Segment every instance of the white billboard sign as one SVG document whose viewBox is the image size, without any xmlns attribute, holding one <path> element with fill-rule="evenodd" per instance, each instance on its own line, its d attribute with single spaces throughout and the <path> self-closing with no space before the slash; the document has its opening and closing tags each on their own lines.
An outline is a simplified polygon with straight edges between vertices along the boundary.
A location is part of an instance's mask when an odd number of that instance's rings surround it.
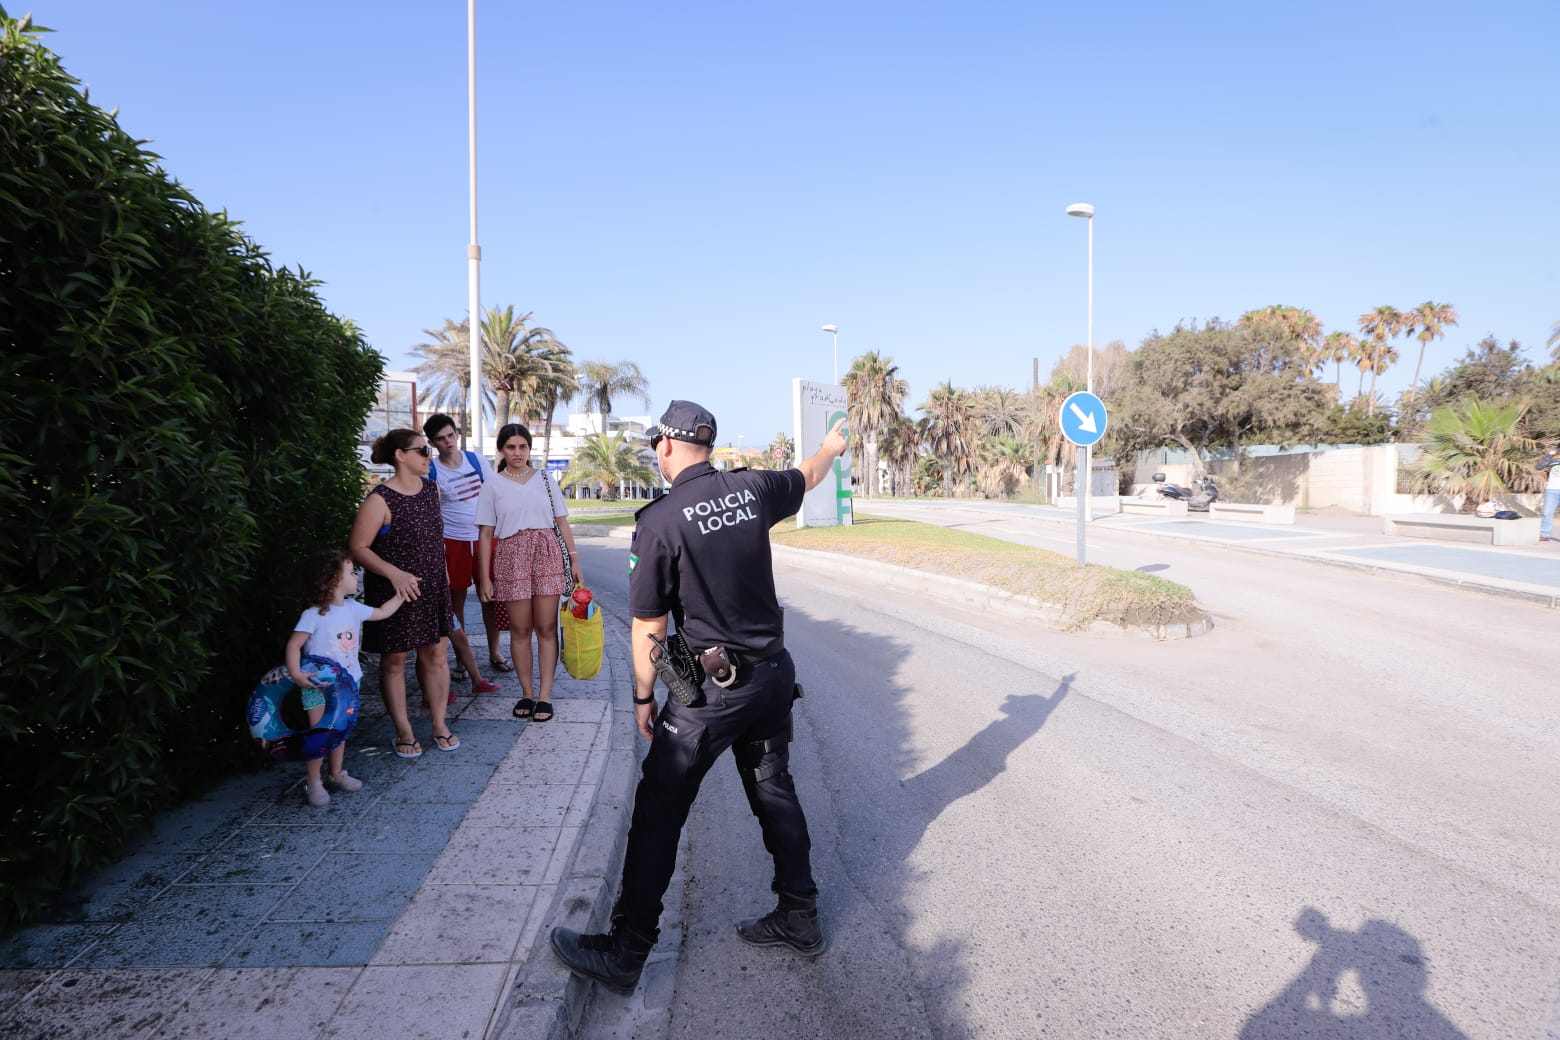
<svg viewBox="0 0 1560 1040">
<path fill-rule="evenodd" d="M 793 412 L 797 460 L 805 459 L 816 453 L 835 422 L 847 416 L 846 390 L 837 385 L 794 379 L 793 384 Z M 852 523 L 851 485 L 850 481 L 851 461 L 849 452 L 836 461 L 830 474 L 815 488 L 805 495 L 802 508 L 797 517 L 798 527 L 847 525 Z"/>
</svg>

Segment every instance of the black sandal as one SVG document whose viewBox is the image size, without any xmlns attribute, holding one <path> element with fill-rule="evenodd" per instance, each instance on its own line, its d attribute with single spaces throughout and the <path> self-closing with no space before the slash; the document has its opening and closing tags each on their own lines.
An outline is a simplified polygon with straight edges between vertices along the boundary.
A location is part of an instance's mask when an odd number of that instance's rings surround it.
<svg viewBox="0 0 1560 1040">
<path fill-rule="evenodd" d="M 546 700 L 541 700 L 536 702 L 531 717 L 532 721 L 549 721 L 553 716 L 553 706 L 551 702 Z"/>
<path fill-rule="evenodd" d="M 533 712 L 536 706 L 536 702 L 529 697 L 523 697 L 517 701 L 512 710 L 513 717 L 519 719 L 529 719 L 533 717 Z"/>
</svg>

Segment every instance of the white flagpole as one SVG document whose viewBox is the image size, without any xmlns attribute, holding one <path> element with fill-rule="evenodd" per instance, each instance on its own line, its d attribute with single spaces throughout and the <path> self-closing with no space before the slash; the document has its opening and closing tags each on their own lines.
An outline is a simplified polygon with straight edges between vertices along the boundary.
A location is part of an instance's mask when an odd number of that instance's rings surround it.
<svg viewBox="0 0 1560 1040">
<path fill-rule="evenodd" d="M 467 248 L 470 367 L 470 414 L 474 450 L 482 451 L 483 439 L 481 407 L 481 355 L 480 263 L 481 251 L 478 241 L 476 74 L 475 0 L 468 0 L 468 102 L 469 138 L 470 241 Z"/>
</svg>

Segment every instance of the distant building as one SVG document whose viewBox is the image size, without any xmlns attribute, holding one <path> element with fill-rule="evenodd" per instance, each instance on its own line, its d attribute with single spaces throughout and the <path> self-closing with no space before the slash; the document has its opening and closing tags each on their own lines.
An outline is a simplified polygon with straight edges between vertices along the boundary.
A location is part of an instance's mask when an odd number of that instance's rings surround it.
<svg viewBox="0 0 1560 1040">
<path fill-rule="evenodd" d="M 653 455 L 643 435 L 656 421 L 651 415 L 620 417 L 608 414 L 604 417 L 598 413 L 570 413 L 565 427 L 555 425 L 547 463 L 548 469 L 557 475 L 567 468 L 580 444 L 588 437 L 605 431 L 608 435 L 619 434 L 640 448 L 640 454 L 646 465 L 655 470 Z M 648 498 L 656 486 L 633 484 L 620 488 L 622 498 Z M 577 498 L 599 498 L 600 484 L 592 483 L 571 486 L 570 493 Z M 538 457 L 544 448 L 540 433 L 533 430 L 534 452 Z"/>
<path fill-rule="evenodd" d="M 382 376 L 377 399 L 365 420 L 359 443 L 359 453 L 365 468 L 375 484 L 393 474 L 393 467 L 373 464 L 369 458 L 373 442 L 392 429 L 420 429 L 418 422 L 416 373 L 402 371 L 385 371 Z"/>
</svg>

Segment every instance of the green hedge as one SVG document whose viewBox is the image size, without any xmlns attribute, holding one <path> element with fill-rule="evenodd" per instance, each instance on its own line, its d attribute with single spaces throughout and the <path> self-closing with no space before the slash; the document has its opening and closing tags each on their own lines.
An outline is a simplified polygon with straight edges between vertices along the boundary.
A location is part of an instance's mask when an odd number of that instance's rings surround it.
<svg viewBox="0 0 1560 1040">
<path fill-rule="evenodd" d="M 295 569 L 303 554 L 324 546 L 343 547 L 363 486 L 355 445 L 384 364 L 352 325 L 327 313 L 304 272 L 277 271 L 227 216 L 206 211 L 103 111 L 94 107 L 27 24 L 0 13 L 0 568 L 0 928 L 36 917 L 50 897 L 108 858 L 156 810 L 256 760 L 243 727 L 244 702 L 259 674 L 277 661 L 297 611 Z"/>
</svg>

